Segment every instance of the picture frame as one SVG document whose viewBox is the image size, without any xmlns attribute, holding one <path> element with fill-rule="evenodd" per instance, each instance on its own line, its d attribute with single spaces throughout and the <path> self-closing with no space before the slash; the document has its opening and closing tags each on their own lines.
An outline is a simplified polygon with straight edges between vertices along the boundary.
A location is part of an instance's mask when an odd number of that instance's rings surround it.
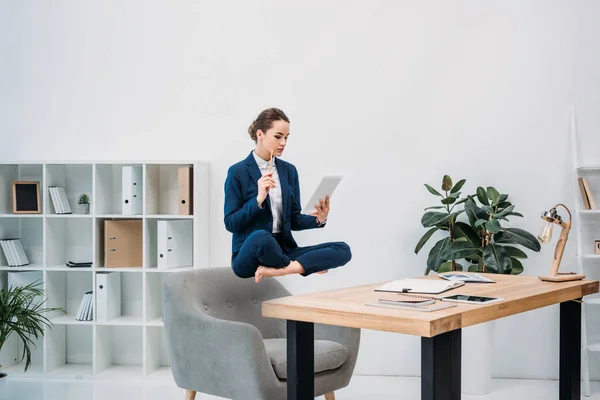
<svg viewBox="0 0 600 400">
<path fill-rule="evenodd" d="M 40 188 L 40 181 L 12 181 L 13 205 L 13 214 L 41 214 Z"/>
</svg>

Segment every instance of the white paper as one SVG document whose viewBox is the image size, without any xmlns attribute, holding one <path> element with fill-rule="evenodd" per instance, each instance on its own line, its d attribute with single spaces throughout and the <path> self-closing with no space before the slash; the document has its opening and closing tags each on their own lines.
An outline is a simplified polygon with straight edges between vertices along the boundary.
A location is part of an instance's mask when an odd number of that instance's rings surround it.
<svg viewBox="0 0 600 400">
<path fill-rule="evenodd" d="M 416 293 L 422 293 L 437 294 L 464 285 L 464 282 L 456 281 L 435 280 L 427 279 L 416 279 L 406 278 L 408 279 L 397 280 L 389 282 L 380 287 L 375 291 L 397 292 Z"/>
<path fill-rule="evenodd" d="M 315 204 L 319 204 L 319 200 L 325 200 L 326 195 L 329 195 L 330 198 L 341 180 L 343 176 L 336 176 L 333 175 L 329 176 L 324 176 L 316 189 L 309 200 L 306 204 L 302 210 L 302 214 L 313 214 L 316 210 L 314 206 Z"/>
</svg>

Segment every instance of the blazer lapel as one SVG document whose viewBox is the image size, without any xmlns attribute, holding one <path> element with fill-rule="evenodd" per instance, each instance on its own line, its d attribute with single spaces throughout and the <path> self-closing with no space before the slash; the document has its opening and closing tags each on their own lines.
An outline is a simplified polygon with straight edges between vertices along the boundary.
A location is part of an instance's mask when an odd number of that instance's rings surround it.
<svg viewBox="0 0 600 400">
<path fill-rule="evenodd" d="M 260 171 L 252 153 L 251 151 L 249 155 L 246 159 L 246 167 L 254 184 L 255 185 L 256 185 L 258 180 L 262 177 L 262 175 Z M 270 209 L 270 200 L 268 195 L 267 194 L 266 201 L 267 205 Z"/>
<path fill-rule="evenodd" d="M 282 194 L 282 204 L 284 223 L 285 223 L 289 207 L 286 206 L 289 204 L 289 194 L 290 196 L 288 181 L 288 170 L 284 163 L 277 158 L 276 157 L 275 162 L 280 182 Z"/>
</svg>

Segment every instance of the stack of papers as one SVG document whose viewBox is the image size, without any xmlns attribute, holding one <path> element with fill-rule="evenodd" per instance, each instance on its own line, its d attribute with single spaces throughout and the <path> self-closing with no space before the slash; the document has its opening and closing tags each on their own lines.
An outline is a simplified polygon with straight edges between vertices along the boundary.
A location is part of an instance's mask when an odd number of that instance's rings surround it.
<svg viewBox="0 0 600 400">
<path fill-rule="evenodd" d="M 445 273 L 439 274 L 440 277 L 451 281 L 473 282 L 480 283 L 494 283 L 496 282 L 479 274 L 473 273 L 458 273 L 455 272 L 451 273 Z"/>
</svg>

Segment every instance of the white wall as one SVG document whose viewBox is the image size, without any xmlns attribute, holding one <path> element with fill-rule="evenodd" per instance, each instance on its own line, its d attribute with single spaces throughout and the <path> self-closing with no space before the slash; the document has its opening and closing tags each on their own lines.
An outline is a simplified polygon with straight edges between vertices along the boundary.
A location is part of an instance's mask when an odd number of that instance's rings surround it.
<svg viewBox="0 0 600 400">
<path fill-rule="evenodd" d="M 558 201 L 573 204 L 568 131 L 568 105 L 576 105 L 584 161 L 600 163 L 596 139 L 600 123 L 600 60 L 597 51 L 600 5 L 592 1 L 305 1 L 292 4 L 265 0 L 259 2 L 125 1 L 0 2 L 0 160 L 199 159 L 212 161 L 211 205 L 212 261 L 214 266 L 229 265 L 230 235 L 223 227 L 223 183 L 228 166 L 246 156 L 253 146 L 245 130 L 261 109 L 277 105 L 292 119 L 290 143 L 284 158 L 298 166 L 305 200 L 323 173 L 342 173 L 346 177 L 333 200 L 328 229 L 297 234 L 300 244 L 343 239 L 351 245 L 354 257 L 350 264 L 323 276 L 286 278 L 284 282 L 295 294 L 422 274 L 427 251 L 416 257 L 412 249 L 425 230 L 419 224 L 424 207 L 434 204 L 423 183 L 439 186 L 442 174 L 467 179 L 466 190 L 490 184 L 507 193 L 526 218 L 511 224 L 537 233 L 540 213 Z M 497 321 L 495 335 L 495 377 L 557 377 L 557 306 Z M 357 373 L 419 375 L 419 338 L 364 331 Z M 544 274 L 549 268 L 554 243 L 525 261 L 526 275 Z M 573 239 L 563 266 L 573 259 Z"/>
</svg>

